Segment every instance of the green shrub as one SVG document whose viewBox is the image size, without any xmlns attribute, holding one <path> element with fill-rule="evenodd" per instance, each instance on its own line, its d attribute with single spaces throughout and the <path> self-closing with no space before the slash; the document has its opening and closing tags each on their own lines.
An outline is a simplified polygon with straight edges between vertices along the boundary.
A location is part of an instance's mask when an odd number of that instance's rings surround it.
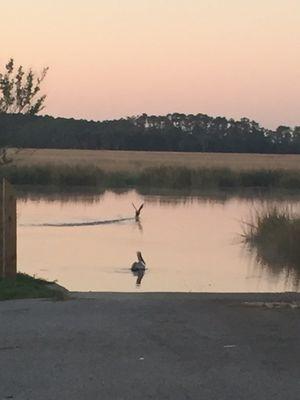
<svg viewBox="0 0 300 400">
<path fill-rule="evenodd" d="M 63 299 L 65 296 L 64 292 L 50 287 L 53 282 L 49 282 L 45 280 L 36 278 L 22 273 L 18 273 L 16 278 L 10 278 L 0 279 L 0 300 L 18 299 L 25 298 L 48 298 Z"/>
</svg>

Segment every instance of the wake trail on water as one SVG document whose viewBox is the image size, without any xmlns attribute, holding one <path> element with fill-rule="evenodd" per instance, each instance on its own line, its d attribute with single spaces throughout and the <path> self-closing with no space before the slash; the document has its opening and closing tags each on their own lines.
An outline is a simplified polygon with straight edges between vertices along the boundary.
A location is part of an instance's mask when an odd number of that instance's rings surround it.
<svg viewBox="0 0 300 400">
<path fill-rule="evenodd" d="M 119 223 L 127 221 L 132 221 L 135 219 L 131 217 L 132 218 L 121 218 L 109 220 L 90 221 L 84 222 L 80 222 L 60 223 L 50 223 L 34 224 L 30 224 L 20 225 L 22 226 L 26 226 L 47 227 L 72 227 L 89 226 L 93 226 L 109 224 Z"/>
</svg>

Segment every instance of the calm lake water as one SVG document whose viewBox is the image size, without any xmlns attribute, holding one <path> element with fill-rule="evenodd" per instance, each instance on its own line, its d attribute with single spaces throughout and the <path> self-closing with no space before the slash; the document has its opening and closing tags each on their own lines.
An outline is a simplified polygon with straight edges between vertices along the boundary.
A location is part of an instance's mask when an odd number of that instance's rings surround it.
<svg viewBox="0 0 300 400">
<path fill-rule="evenodd" d="M 196 196 L 158 196 L 150 195 L 142 196 L 133 190 L 124 194 L 106 193 L 102 195 L 87 195 L 32 197 L 18 199 L 18 267 L 20 271 L 48 279 L 54 280 L 71 290 L 86 291 L 107 291 L 134 292 L 138 291 L 205 292 L 270 292 L 298 290 L 299 283 L 296 274 L 283 268 L 278 270 L 268 265 L 262 265 L 250 251 L 246 249 L 241 240 L 242 222 L 248 219 L 254 209 L 260 208 L 264 204 L 277 202 L 273 199 L 266 200 L 235 197 L 224 199 Z M 137 277 L 131 273 L 130 266 L 136 259 L 136 251 L 141 251 L 148 268 L 140 284 L 136 284 Z M 137 205 L 145 203 L 139 223 L 135 221 L 132 202 Z M 300 199 L 294 198 L 287 202 L 296 210 L 300 210 Z"/>
</svg>

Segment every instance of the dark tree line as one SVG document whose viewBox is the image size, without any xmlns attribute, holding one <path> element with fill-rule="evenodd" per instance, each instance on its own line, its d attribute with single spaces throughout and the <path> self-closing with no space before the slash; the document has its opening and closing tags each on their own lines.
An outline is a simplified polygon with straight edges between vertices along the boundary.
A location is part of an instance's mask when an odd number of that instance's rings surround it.
<svg viewBox="0 0 300 400">
<path fill-rule="evenodd" d="M 245 118 L 238 121 L 221 117 L 211 117 L 203 114 L 189 115 L 175 113 L 164 116 L 149 116 L 145 115 L 123 119 L 99 122 L 42 116 L 0 113 L 0 147 L 63 148 L 86 149 L 139 150 L 164 151 L 227 152 L 268 153 L 300 153 L 300 126 L 293 129 L 286 126 L 280 126 L 274 131 L 263 128 L 257 123 Z"/>
<path fill-rule="evenodd" d="M 254 121 L 244 118 L 238 121 L 221 117 L 214 118 L 203 114 L 189 115 L 175 113 L 164 116 L 149 116 L 145 114 L 140 116 L 117 120 L 98 122 L 82 120 L 36 116 L 44 107 L 46 95 L 41 95 L 41 85 L 46 76 L 48 68 L 44 68 L 41 74 L 37 74 L 30 69 L 26 71 L 21 64 L 18 68 L 11 58 L 0 73 L 0 165 L 9 162 L 6 152 L 5 147 L 60 148 L 95 149 L 173 151 L 220 152 L 277 153 L 300 153 L 300 127 L 291 128 L 286 126 L 280 126 L 275 131 L 267 130 Z"/>
</svg>

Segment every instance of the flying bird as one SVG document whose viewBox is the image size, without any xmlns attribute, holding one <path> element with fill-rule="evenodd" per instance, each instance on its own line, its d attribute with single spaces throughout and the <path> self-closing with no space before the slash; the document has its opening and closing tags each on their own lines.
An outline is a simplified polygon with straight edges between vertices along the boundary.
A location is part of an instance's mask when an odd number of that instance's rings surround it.
<svg viewBox="0 0 300 400">
<path fill-rule="evenodd" d="M 144 206 L 144 204 L 143 202 L 137 210 L 136 206 L 134 204 L 133 202 L 132 204 L 135 210 L 135 218 L 137 222 L 139 219 L 140 213 Z"/>
</svg>

